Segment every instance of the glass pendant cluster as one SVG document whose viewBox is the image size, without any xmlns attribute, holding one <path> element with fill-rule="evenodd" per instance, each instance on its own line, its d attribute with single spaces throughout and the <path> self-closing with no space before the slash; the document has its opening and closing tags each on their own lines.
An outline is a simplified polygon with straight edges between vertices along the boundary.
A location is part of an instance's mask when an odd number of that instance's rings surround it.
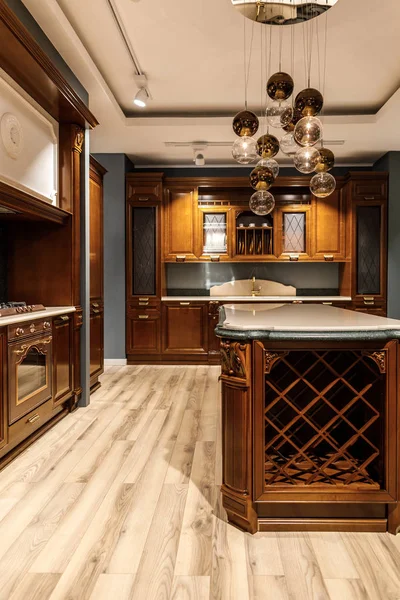
<svg viewBox="0 0 400 600">
<path fill-rule="evenodd" d="M 294 166 L 300 173 L 311 175 L 310 186 L 311 193 L 318 198 L 324 198 L 333 193 L 336 187 L 336 182 L 330 171 L 334 168 L 335 160 L 333 152 L 324 146 L 323 126 L 321 120 L 321 114 L 324 104 L 323 93 L 311 86 L 312 40 L 316 29 L 318 45 L 318 26 L 309 23 L 318 15 L 326 12 L 338 0 L 326 0 L 326 4 L 319 11 L 311 7 L 312 2 L 307 4 L 293 0 L 288 8 L 284 8 L 274 0 L 265 0 L 261 3 L 257 3 L 257 15 L 253 10 L 251 0 L 231 0 L 237 9 L 245 16 L 256 22 L 271 26 L 268 66 L 265 81 L 263 77 L 263 58 L 261 60 L 261 101 L 265 108 L 265 114 L 262 119 L 265 124 L 264 134 L 260 135 L 260 121 L 256 114 L 247 108 L 247 94 L 248 72 L 246 60 L 246 33 L 244 33 L 245 110 L 238 113 L 233 119 L 233 129 L 238 138 L 233 144 L 232 153 L 234 159 L 239 163 L 245 165 L 256 163 L 250 174 L 250 185 L 255 190 L 250 200 L 250 209 L 257 214 L 264 215 L 272 211 L 275 205 L 275 200 L 270 190 L 279 174 L 279 165 L 276 158 L 280 150 L 285 155 L 292 158 Z M 279 40 L 279 70 L 271 75 L 270 65 L 272 32 L 274 25 L 296 24 L 308 21 L 306 29 L 303 26 L 303 40 L 307 87 L 295 94 L 295 83 L 293 77 L 282 69 L 282 34 Z M 292 32 L 292 72 L 294 69 L 295 36 Z M 327 29 L 325 24 L 325 67 L 322 72 L 326 73 L 326 43 Z M 325 89 L 325 74 L 322 82 L 319 62 L 320 85 Z M 263 38 L 261 33 L 261 56 L 263 57 Z M 259 17 L 260 11 L 264 11 L 262 19 Z"/>
</svg>

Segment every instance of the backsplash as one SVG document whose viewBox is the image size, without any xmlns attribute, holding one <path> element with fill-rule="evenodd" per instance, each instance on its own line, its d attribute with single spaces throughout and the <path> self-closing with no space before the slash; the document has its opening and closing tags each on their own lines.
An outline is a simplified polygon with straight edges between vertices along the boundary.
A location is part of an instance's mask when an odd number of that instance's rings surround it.
<svg viewBox="0 0 400 600">
<path fill-rule="evenodd" d="M 8 300 L 7 295 L 7 249 L 6 228 L 4 225 L 0 225 L 0 303 Z"/>
<path fill-rule="evenodd" d="M 326 295 L 322 291 L 330 291 L 331 294 L 338 293 L 339 283 L 339 265 L 335 263 L 276 263 L 190 263 L 186 264 L 166 264 L 167 292 L 174 296 L 174 290 L 209 290 L 212 286 L 221 284 L 229 281 L 253 278 L 271 280 L 296 287 L 298 295 L 300 290 L 314 290 L 319 295 Z"/>
</svg>

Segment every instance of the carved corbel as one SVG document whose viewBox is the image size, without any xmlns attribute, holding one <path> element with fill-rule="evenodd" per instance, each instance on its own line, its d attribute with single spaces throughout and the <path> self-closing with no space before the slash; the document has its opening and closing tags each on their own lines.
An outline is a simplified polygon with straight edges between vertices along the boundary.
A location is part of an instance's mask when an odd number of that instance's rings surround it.
<svg viewBox="0 0 400 600">
<path fill-rule="evenodd" d="M 265 351 L 265 374 L 270 374 L 273 367 L 278 361 L 285 357 L 288 353 L 287 351 L 277 352 L 273 352 L 266 350 Z"/>
<path fill-rule="evenodd" d="M 375 351 L 371 352 L 367 351 L 363 351 L 362 354 L 364 357 L 369 358 L 375 362 L 375 363 L 378 367 L 379 371 L 381 374 L 385 374 L 387 369 L 386 368 L 386 352 L 384 351 Z"/>
<path fill-rule="evenodd" d="M 247 346 L 238 342 L 232 342 L 228 340 L 221 340 L 220 347 L 222 364 L 221 367 L 223 375 L 244 379 L 246 379 L 246 356 Z"/>
</svg>

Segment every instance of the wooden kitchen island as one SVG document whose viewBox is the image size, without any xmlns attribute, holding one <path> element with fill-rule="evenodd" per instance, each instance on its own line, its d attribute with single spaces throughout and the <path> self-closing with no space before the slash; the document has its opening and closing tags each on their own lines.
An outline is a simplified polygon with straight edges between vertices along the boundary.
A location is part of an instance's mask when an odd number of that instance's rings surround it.
<svg viewBox="0 0 400 600">
<path fill-rule="evenodd" d="M 223 503 L 230 522 L 251 533 L 259 531 L 370 531 L 396 533 L 400 528 L 400 461 L 399 356 L 400 321 L 373 316 L 323 305 L 233 305 L 222 306 L 216 333 L 221 340 L 222 374 Z"/>
</svg>

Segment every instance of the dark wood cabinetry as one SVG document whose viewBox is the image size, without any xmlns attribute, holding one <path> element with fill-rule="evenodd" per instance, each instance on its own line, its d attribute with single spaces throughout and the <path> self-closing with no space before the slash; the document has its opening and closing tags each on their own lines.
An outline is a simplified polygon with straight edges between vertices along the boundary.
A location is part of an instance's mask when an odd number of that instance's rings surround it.
<svg viewBox="0 0 400 600">
<path fill-rule="evenodd" d="M 189 361 L 192 356 L 202 355 L 206 357 L 208 352 L 208 302 L 169 301 L 163 303 L 162 315 L 163 319 L 163 354 L 184 355 Z"/>
<path fill-rule="evenodd" d="M 71 398 L 73 389 L 73 322 L 70 314 L 66 314 L 55 318 L 53 323 L 53 399 L 54 405 L 59 405 Z"/>
<path fill-rule="evenodd" d="M 332 195 L 326 198 L 317 199 L 313 198 L 313 217 L 311 225 L 313 229 L 312 234 L 312 247 L 311 251 L 313 259 L 319 259 L 327 261 L 343 261 L 346 257 L 346 233 L 345 228 L 346 208 L 346 197 L 341 188 L 336 190 Z"/>
<path fill-rule="evenodd" d="M 7 407 L 6 364 L 6 337 L 5 330 L 0 330 L 0 449 L 7 444 Z"/>
<path fill-rule="evenodd" d="M 90 277 L 90 386 L 92 391 L 100 387 L 99 378 L 104 370 L 104 275 L 103 206 L 103 177 L 107 171 L 91 156 L 90 161 Z"/>
<path fill-rule="evenodd" d="M 174 181 L 166 180 L 165 185 L 164 224 L 164 260 L 171 261 L 181 261 L 181 262 L 198 259 L 198 255 L 196 255 L 196 234 L 197 198 L 198 194 L 195 186 Z M 199 252 L 203 253 L 200 242 Z"/>
</svg>

